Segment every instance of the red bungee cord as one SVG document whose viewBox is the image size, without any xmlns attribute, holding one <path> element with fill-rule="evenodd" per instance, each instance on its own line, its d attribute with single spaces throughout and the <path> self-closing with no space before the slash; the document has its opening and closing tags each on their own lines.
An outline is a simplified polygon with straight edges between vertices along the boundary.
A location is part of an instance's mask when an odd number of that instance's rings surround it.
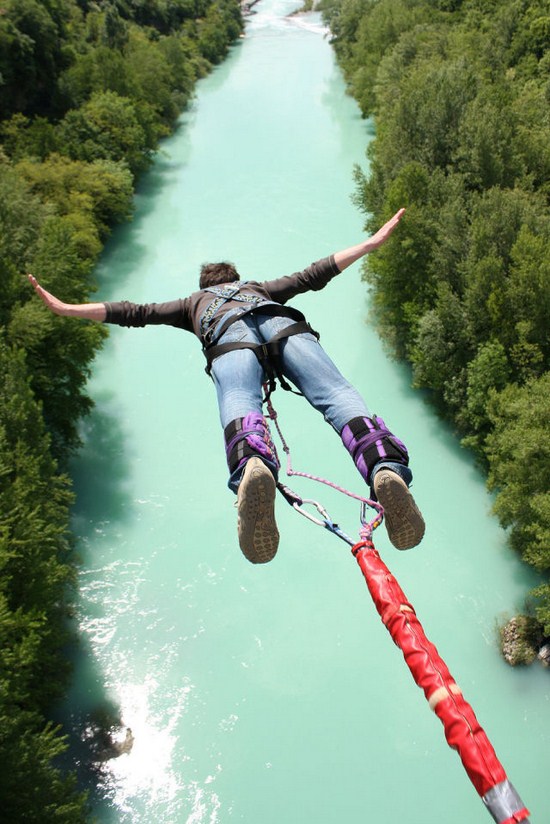
<svg viewBox="0 0 550 824">
<path fill-rule="evenodd" d="M 382 621 L 396 644 L 401 650 L 416 684 L 422 689 L 431 708 L 442 721 L 449 746 L 457 751 L 470 780 L 497 824 L 513 824 L 528 820 L 529 813 L 507 776 L 489 740 L 433 643 L 428 640 L 412 606 L 398 583 L 378 554 L 370 537 L 365 537 L 351 549 L 364 575 L 369 591 Z"/>
<path fill-rule="evenodd" d="M 308 478 L 325 484 L 361 501 L 361 529 L 359 542 L 355 542 L 334 523 L 324 508 L 317 502 L 310 499 L 303 499 L 283 484 L 278 484 L 279 490 L 296 511 L 332 532 L 349 544 L 362 572 L 377 611 L 395 643 L 402 651 L 405 661 L 417 685 L 422 689 L 431 708 L 443 723 L 446 739 L 450 747 L 458 752 L 466 772 L 496 824 L 515 824 L 528 821 L 529 812 L 508 778 L 489 740 L 433 643 L 428 640 L 412 606 L 397 581 L 379 555 L 372 540 L 372 533 L 383 521 L 383 508 L 377 503 L 353 493 L 325 479 L 292 470 L 289 449 L 278 425 L 276 412 L 268 398 L 268 413 L 276 427 L 287 457 L 287 474 Z M 303 509 L 304 504 L 314 505 L 321 518 L 312 515 Z M 366 519 L 367 506 L 376 510 L 376 517 L 369 523 Z"/>
</svg>

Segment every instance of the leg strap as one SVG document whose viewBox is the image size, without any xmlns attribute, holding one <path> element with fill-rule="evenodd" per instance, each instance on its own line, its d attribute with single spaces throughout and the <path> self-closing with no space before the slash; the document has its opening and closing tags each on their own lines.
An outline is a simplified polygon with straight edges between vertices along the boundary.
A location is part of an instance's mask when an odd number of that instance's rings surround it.
<svg viewBox="0 0 550 824">
<path fill-rule="evenodd" d="M 383 420 L 376 416 L 371 417 L 356 417 L 347 423 L 340 434 L 346 448 L 350 453 L 360 473 L 367 483 L 371 484 L 371 473 L 376 464 L 383 460 L 391 461 L 407 466 L 409 462 L 408 452 L 404 444 L 388 430 Z"/>
<path fill-rule="evenodd" d="M 258 343 L 247 341 L 236 341 L 219 344 L 210 344 L 202 349 L 207 361 L 206 372 L 210 375 L 213 360 L 218 357 L 228 352 L 244 349 L 249 349 L 253 351 L 264 368 L 270 363 L 277 376 L 281 370 L 278 362 L 280 341 L 297 334 L 310 333 L 319 339 L 319 334 L 310 325 L 307 321 L 303 320 L 286 327 L 265 343 Z"/>
<path fill-rule="evenodd" d="M 251 412 L 244 417 L 233 420 L 225 427 L 224 434 L 228 467 L 231 475 L 236 469 L 242 468 L 248 459 L 253 456 L 257 456 L 265 458 L 278 469 L 280 465 L 273 441 L 272 441 L 268 424 L 265 418 L 258 412 Z"/>
</svg>

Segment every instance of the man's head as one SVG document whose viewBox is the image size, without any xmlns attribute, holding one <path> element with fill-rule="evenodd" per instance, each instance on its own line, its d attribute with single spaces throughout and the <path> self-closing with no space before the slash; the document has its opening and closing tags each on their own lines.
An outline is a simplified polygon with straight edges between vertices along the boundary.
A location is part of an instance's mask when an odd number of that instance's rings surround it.
<svg viewBox="0 0 550 824">
<path fill-rule="evenodd" d="M 228 262 L 221 262 L 217 263 L 207 263 L 202 265 L 200 272 L 199 288 L 204 289 L 211 286 L 232 282 L 240 280 L 239 274 L 233 264 Z"/>
</svg>

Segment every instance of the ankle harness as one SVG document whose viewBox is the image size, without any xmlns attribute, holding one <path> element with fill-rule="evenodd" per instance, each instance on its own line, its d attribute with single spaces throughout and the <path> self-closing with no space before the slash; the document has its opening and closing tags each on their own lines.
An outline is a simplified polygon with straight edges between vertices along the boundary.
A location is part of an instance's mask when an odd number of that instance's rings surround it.
<svg viewBox="0 0 550 824">
<path fill-rule="evenodd" d="M 224 428 L 224 435 L 226 447 L 226 456 L 230 474 L 242 467 L 250 457 L 255 456 L 264 457 L 279 469 L 280 465 L 274 444 L 271 438 L 269 427 L 266 419 L 258 412 L 250 412 L 244 417 L 233 420 Z"/>
<path fill-rule="evenodd" d="M 253 350 L 264 371 L 267 385 L 266 398 L 275 390 L 277 379 L 283 389 L 301 395 L 297 390 L 293 389 L 283 375 L 280 353 L 280 341 L 294 335 L 309 332 L 319 340 L 319 334 L 309 324 L 302 313 L 297 309 L 268 301 L 261 297 L 238 292 L 245 283 L 236 282 L 223 287 L 210 287 L 204 291 L 214 292 L 217 296 L 209 305 L 203 314 L 200 321 L 201 338 L 207 363 L 205 370 L 209 376 L 214 359 L 228 352 L 243 349 Z M 237 341 L 219 344 L 217 342 L 232 324 L 249 314 L 260 311 L 265 314 L 290 318 L 296 321 L 264 343 Z M 251 304 L 228 317 L 215 330 L 211 324 L 216 312 L 222 304 L 229 300 L 237 300 Z"/>
<path fill-rule="evenodd" d="M 370 484 L 372 471 L 376 464 L 383 460 L 392 461 L 407 466 L 409 462 L 408 452 L 404 444 L 388 430 L 382 418 L 375 416 L 371 417 L 356 417 L 347 423 L 340 434 L 346 448 L 350 453 L 362 477 Z"/>
</svg>

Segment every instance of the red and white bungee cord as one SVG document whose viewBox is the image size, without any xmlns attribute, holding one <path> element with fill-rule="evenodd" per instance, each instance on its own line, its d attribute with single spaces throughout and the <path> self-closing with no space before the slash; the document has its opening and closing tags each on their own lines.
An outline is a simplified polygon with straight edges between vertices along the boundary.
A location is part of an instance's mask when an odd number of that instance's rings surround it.
<svg viewBox="0 0 550 824">
<path fill-rule="evenodd" d="M 379 615 L 394 641 L 401 651 L 416 683 L 422 689 L 431 708 L 442 721 L 449 746 L 457 751 L 470 780 L 497 824 L 513 824 L 528 820 L 529 813 L 507 776 L 486 734 L 480 725 L 471 707 L 465 699 L 433 643 L 428 640 L 412 606 L 398 583 L 378 554 L 370 537 L 365 537 L 351 549 L 358 562 Z"/>
<path fill-rule="evenodd" d="M 448 746 L 457 751 L 470 780 L 497 824 L 514 824 L 528 821 L 529 812 L 508 778 L 489 740 L 433 643 L 428 640 L 412 606 L 397 581 L 379 555 L 372 540 L 372 532 L 383 521 L 383 509 L 379 504 L 355 494 L 325 479 L 292 469 L 289 449 L 279 428 L 276 412 L 268 401 L 269 415 L 276 427 L 287 457 L 287 474 L 316 480 L 361 501 L 361 539 L 356 543 L 341 530 L 319 503 L 310 499 L 303 499 L 283 484 L 278 484 L 279 489 L 287 501 L 301 514 L 332 532 L 349 544 L 362 572 L 377 611 L 395 643 L 400 649 L 416 683 L 423 690 L 430 707 L 442 721 Z M 323 519 L 311 515 L 303 509 L 303 504 L 312 504 Z M 375 519 L 368 523 L 365 516 L 367 505 L 376 510 Z"/>
</svg>

